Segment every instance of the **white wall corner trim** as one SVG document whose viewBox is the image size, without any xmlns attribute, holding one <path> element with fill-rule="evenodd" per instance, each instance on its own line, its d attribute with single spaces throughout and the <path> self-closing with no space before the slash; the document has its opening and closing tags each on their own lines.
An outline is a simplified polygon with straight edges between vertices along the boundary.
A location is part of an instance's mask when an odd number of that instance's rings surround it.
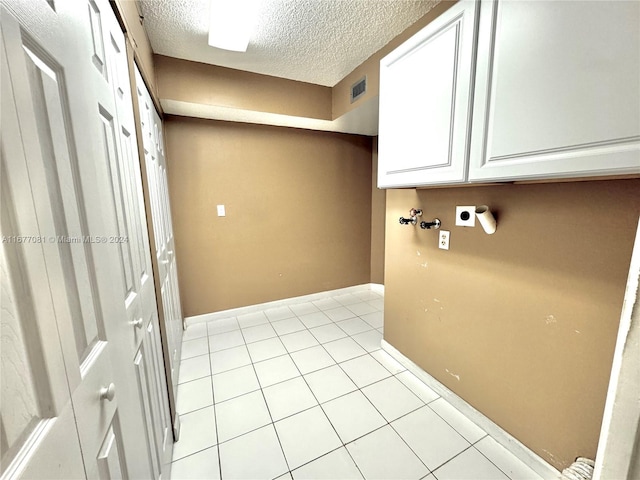
<svg viewBox="0 0 640 480">
<path fill-rule="evenodd" d="M 476 409 L 414 363 L 385 340 L 381 342 L 382 349 L 388 353 L 396 360 L 449 403 L 482 429 L 501 445 L 529 467 L 545 479 L 560 479 L 561 473 L 519 441 Z"/>
</svg>

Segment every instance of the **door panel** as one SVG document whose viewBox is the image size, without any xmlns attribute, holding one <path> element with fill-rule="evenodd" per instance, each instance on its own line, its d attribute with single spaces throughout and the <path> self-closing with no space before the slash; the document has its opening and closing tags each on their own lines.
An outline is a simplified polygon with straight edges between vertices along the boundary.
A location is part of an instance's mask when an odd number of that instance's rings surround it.
<svg viewBox="0 0 640 480">
<path fill-rule="evenodd" d="M 0 264 L 2 276 L 0 280 L 2 285 L 1 298 L 3 311 L 2 322 L 2 350 L 5 361 L 2 366 L 2 377 L 3 381 L 2 394 L 3 411 L 0 417 L 2 432 L 0 448 L 5 452 L 17 445 L 30 433 L 41 419 L 37 393 L 33 382 L 34 370 L 28 355 L 25 335 L 21 328 L 17 304 L 24 295 L 17 295 L 13 290 L 5 249 L 2 248 L 2 260 Z M 24 281 L 23 276 L 18 268 L 14 267 L 16 282 L 20 286 Z M 3 228 L 3 235 L 9 233 Z M 11 415 L 6 414 L 10 411 Z"/>
<path fill-rule="evenodd" d="M 134 360 L 137 376 L 139 397 L 144 407 L 144 417 L 147 434 L 156 447 L 152 452 L 152 462 L 155 473 L 161 468 L 164 456 L 172 441 L 171 423 L 168 413 L 168 404 L 166 396 L 159 395 L 161 391 L 166 391 L 166 384 L 164 378 L 164 367 L 162 361 L 159 331 L 155 328 L 156 322 L 150 322 L 145 331 L 145 335 Z"/>
<path fill-rule="evenodd" d="M 640 2 L 517 2 L 497 1 L 481 3 L 469 177 L 471 181 L 490 181 L 634 174 L 640 173 L 640 61 Z"/>
<path fill-rule="evenodd" d="M 126 374 L 128 388 L 126 394 L 127 404 L 137 406 L 120 412 L 126 432 L 134 422 L 139 434 L 144 434 L 149 452 L 140 453 L 147 461 L 155 479 L 163 473 L 167 474 L 172 452 L 173 440 L 169 418 L 166 383 L 153 376 L 149 376 L 157 387 L 143 392 L 148 398 L 141 398 L 137 387 L 138 375 L 133 363 L 140 344 L 146 342 L 149 330 L 156 331 L 158 320 L 155 292 L 151 270 L 151 260 L 143 198 L 141 172 L 137 149 L 131 92 L 128 81 L 128 71 L 124 38 L 114 20 L 109 24 L 103 23 L 104 42 L 108 72 L 104 84 L 111 90 L 116 114 L 111 124 L 113 128 L 113 142 L 108 154 L 113 196 L 114 209 L 122 225 L 122 245 L 124 266 L 131 274 L 131 284 L 122 293 L 122 301 L 127 312 L 127 323 L 121 333 L 123 355 L 114 361 Z M 144 428 L 145 408 L 146 403 L 153 405 L 154 419 L 153 429 Z M 162 363 L 162 351 L 152 351 L 157 356 L 152 362 Z M 157 441 L 157 431 L 164 431 L 163 441 Z M 103 2 L 96 2 L 96 7 L 100 8 Z"/>
<path fill-rule="evenodd" d="M 3 121 L 0 149 L 1 170 L 0 175 L 0 228 L 2 236 L 2 245 L 0 257 L 1 285 L 0 346 L 2 350 L 0 401 L 2 408 L 0 412 L 0 476 L 6 477 L 74 479 L 85 476 L 78 435 L 73 414 L 64 360 L 63 344 L 59 341 L 58 321 L 52 299 L 52 289 L 34 198 L 30 188 L 31 178 L 16 106 L 16 99 L 7 56 L 7 36 L 13 36 L 14 44 L 20 40 L 18 27 L 6 10 L 0 9 L 3 30 L 0 35 L 1 73 L 1 117 Z M 73 336 L 71 343 L 66 344 L 69 354 L 78 356 Z"/>
<path fill-rule="evenodd" d="M 150 393 L 155 405 L 154 418 L 154 426 L 156 429 L 156 433 L 155 437 L 159 452 L 165 452 L 172 441 L 171 423 L 169 415 L 167 396 L 160 394 L 167 389 L 162 358 L 162 349 L 160 335 L 157 325 L 157 318 L 156 321 L 148 324 L 146 331 L 147 353 L 147 360 L 152 369 L 153 386 Z"/>
<path fill-rule="evenodd" d="M 168 377 L 174 398 L 176 398 L 183 327 L 178 284 L 173 233 L 169 200 L 161 121 L 138 69 L 135 74 L 144 152 L 144 163 L 148 187 L 153 230 L 155 253 L 158 276 L 159 289 L 164 315 L 164 331 L 166 338 L 165 351 L 165 367 L 169 372 Z"/>
<path fill-rule="evenodd" d="M 116 415 L 112 424 L 108 430 L 99 452 L 97 460 L 98 470 L 98 476 L 101 480 L 120 479 L 127 478 L 126 465 L 124 461 L 124 453 L 122 450 L 122 436 L 117 415 Z"/>
<path fill-rule="evenodd" d="M 70 110 L 66 97 L 66 87 L 60 66 L 27 37 L 23 36 L 23 48 L 31 97 L 34 103 L 33 118 L 36 132 L 32 132 L 40 141 L 44 184 L 37 185 L 49 193 L 43 200 L 60 209 L 53 212 L 51 229 L 60 235 L 56 238 L 61 254 L 65 280 L 68 287 L 68 300 L 78 360 L 84 362 L 100 340 L 104 340 L 104 327 L 99 309 L 93 259 L 85 210 L 82 200 L 77 155 L 68 130 Z"/>
<path fill-rule="evenodd" d="M 85 458 L 85 467 L 88 478 L 97 478 L 99 469 L 98 460 L 100 456 L 101 448 L 107 438 L 118 409 L 118 399 L 110 400 L 102 397 L 100 393 L 103 388 L 108 388 L 111 383 L 106 380 L 115 378 L 111 368 L 109 355 L 106 354 L 106 350 L 109 346 L 109 342 L 100 342 L 95 349 L 94 358 L 89 359 L 90 364 L 88 374 L 84 375 L 81 383 L 73 394 L 73 402 L 81 443 Z M 116 393 L 122 388 L 122 383 L 118 381 Z M 120 444 L 119 449 L 124 450 L 124 446 Z M 113 382 L 114 387 L 117 382 Z"/>
<path fill-rule="evenodd" d="M 91 34 L 93 53 L 91 60 L 96 68 L 105 79 L 107 78 L 107 69 L 105 60 L 105 56 L 103 38 L 102 20 L 101 18 L 102 14 L 99 8 L 94 1 L 89 0 L 88 4 L 89 8 L 89 13 Z"/>
<path fill-rule="evenodd" d="M 459 24 L 455 23 L 429 41 L 397 60 L 385 70 L 385 80 L 392 86 L 385 90 L 385 106 L 388 106 L 389 122 L 396 122 L 411 112 L 416 114 L 416 118 L 407 118 L 398 131 L 388 130 L 392 134 L 396 134 L 399 138 L 384 138 L 385 142 L 392 142 L 394 148 L 404 150 L 392 152 L 394 158 L 393 163 L 389 165 L 389 174 L 409 170 L 415 171 L 417 166 L 424 168 L 434 168 L 449 167 L 451 163 L 451 149 L 453 126 L 453 116 L 455 95 L 457 47 L 460 42 Z M 421 80 L 421 88 L 411 92 L 411 99 L 407 99 L 407 83 Z M 423 148 L 417 148 L 415 144 L 407 141 L 412 139 Z M 410 111 L 406 104 L 410 101 L 412 106 Z M 429 151 L 425 152 L 424 145 L 429 146 Z"/>
<path fill-rule="evenodd" d="M 101 122 L 103 127 L 105 155 L 109 160 L 109 169 L 111 184 L 113 191 L 113 196 L 112 200 L 114 209 L 117 217 L 117 222 L 115 234 L 120 239 L 129 239 L 129 233 L 125 217 L 125 210 L 128 199 L 120 182 L 120 178 L 123 176 L 121 163 L 118 158 L 115 120 L 107 111 L 101 108 L 99 113 Z M 130 243 L 125 241 L 116 243 L 119 253 L 118 257 L 123 275 L 123 279 L 124 290 L 122 293 L 122 300 L 127 306 L 134 302 L 137 295 L 136 289 L 134 283 L 134 269 Z"/>
<path fill-rule="evenodd" d="M 50 295 L 33 293 L 50 291 L 41 243 L 19 243 L 12 241 L 22 232 L 31 230 L 35 221 L 35 212 L 28 192 L 22 189 L 22 194 L 14 194 L 9 183 L 27 172 L 23 156 L 8 144 L 7 137 L 15 132 L 9 127 L 7 132 L 4 128 L 2 140 L 1 230 L 3 242 L 0 257 L 2 314 L 0 318 L 0 335 L 2 352 L 0 402 L 2 406 L 0 413 L 0 449 L 2 456 L 0 463 L 0 475 L 4 478 L 21 475 L 25 478 L 57 478 L 61 479 L 84 478 L 84 472 L 79 441 L 73 416 L 61 349 L 57 337 L 57 332 Z M 4 107 L 1 114 L 4 122 L 17 124 Z M 3 95 L 8 84 L 3 77 Z M 66 458 L 62 465 L 59 458 Z"/>
<path fill-rule="evenodd" d="M 386 188 L 459 183 L 466 181 L 467 169 L 467 148 L 469 144 L 474 61 L 476 41 L 476 26 L 480 2 L 462 2 L 458 3 L 381 60 L 380 67 L 380 105 L 379 166 L 378 187 Z"/>
</svg>

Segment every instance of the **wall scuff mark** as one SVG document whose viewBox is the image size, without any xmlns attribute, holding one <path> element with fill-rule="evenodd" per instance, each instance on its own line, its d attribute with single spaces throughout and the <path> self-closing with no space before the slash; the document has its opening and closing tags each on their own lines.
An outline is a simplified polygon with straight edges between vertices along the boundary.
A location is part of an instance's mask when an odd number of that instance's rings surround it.
<svg viewBox="0 0 640 480">
<path fill-rule="evenodd" d="M 456 380 L 460 381 L 460 376 L 451 372 L 447 369 L 444 370 L 451 376 L 455 378 L 456 378 Z"/>
</svg>

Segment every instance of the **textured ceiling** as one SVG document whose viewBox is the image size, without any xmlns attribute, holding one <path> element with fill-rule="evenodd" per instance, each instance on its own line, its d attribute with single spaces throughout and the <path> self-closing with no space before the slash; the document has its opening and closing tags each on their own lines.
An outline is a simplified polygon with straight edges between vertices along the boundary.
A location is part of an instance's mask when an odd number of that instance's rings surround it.
<svg viewBox="0 0 640 480">
<path fill-rule="evenodd" d="M 430 10 L 439 0 L 262 0 L 257 29 L 246 53 L 230 52 L 208 46 L 208 0 L 141 0 L 144 23 L 155 53 L 195 61 L 322 85 L 333 86 L 392 39 Z"/>
</svg>

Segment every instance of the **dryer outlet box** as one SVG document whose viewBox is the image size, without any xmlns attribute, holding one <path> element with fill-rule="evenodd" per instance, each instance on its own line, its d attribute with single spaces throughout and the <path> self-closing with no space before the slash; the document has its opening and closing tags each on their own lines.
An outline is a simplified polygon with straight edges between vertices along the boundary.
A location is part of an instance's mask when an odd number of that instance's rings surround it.
<svg viewBox="0 0 640 480">
<path fill-rule="evenodd" d="M 474 206 L 456 206 L 456 217 L 455 226 L 475 227 L 476 216 L 475 213 L 476 207 Z"/>
</svg>

